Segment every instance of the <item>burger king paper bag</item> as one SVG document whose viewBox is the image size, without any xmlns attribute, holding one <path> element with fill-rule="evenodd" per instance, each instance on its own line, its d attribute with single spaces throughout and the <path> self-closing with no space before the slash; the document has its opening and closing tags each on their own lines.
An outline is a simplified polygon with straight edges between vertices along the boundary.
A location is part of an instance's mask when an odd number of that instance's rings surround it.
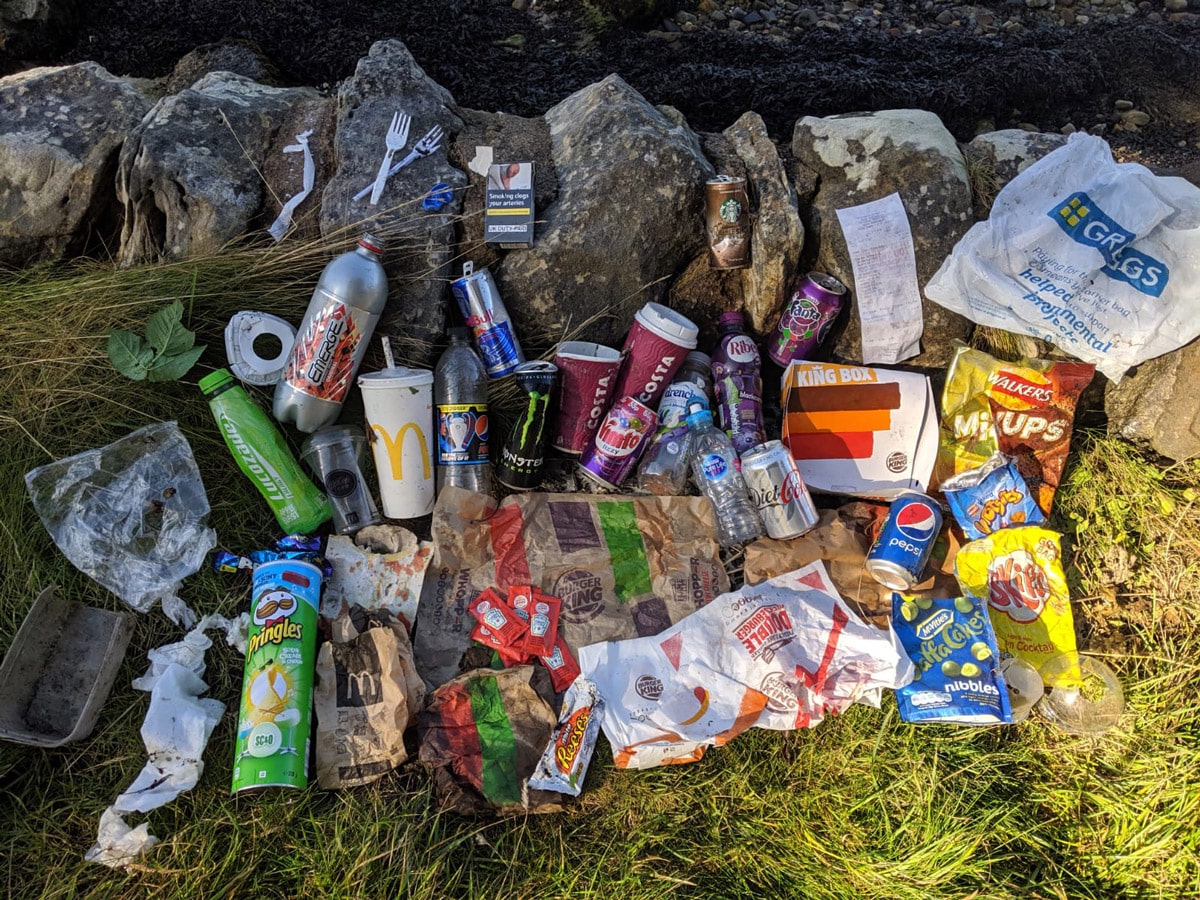
<svg viewBox="0 0 1200 900">
<path fill-rule="evenodd" d="M 797 462 L 804 481 L 811 490 L 889 500 L 908 490 L 925 491 L 937 456 L 938 426 L 932 390 L 926 375 L 880 368 L 794 361 L 785 371 L 783 383 L 783 440 Z"/>
</svg>

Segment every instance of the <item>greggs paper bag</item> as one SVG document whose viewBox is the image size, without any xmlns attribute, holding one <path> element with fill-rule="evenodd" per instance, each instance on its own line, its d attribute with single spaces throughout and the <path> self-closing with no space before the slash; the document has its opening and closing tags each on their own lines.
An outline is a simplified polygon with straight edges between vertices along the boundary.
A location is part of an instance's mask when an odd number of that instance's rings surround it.
<svg viewBox="0 0 1200 900">
<path fill-rule="evenodd" d="M 797 462 L 804 481 L 811 490 L 889 500 L 908 490 L 924 491 L 929 482 L 937 452 L 938 426 L 933 394 L 926 375 L 880 368 L 794 361 L 783 376 L 783 440 Z"/>
</svg>

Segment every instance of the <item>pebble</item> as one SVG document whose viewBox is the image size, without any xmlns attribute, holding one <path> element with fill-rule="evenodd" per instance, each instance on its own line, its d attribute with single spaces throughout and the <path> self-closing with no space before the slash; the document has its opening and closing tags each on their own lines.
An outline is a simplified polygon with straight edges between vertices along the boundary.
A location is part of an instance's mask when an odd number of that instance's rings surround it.
<svg viewBox="0 0 1200 900">
<path fill-rule="evenodd" d="M 513 0 L 511 5 L 514 10 L 519 11 L 523 11 L 527 9 L 528 5 L 528 0 Z"/>
<path fill-rule="evenodd" d="M 1164 0 L 1164 8 L 1169 12 L 1182 12 L 1188 8 L 1188 0 Z"/>
<path fill-rule="evenodd" d="M 1139 127 L 1144 126 L 1150 123 L 1151 119 L 1150 115 L 1144 111 L 1133 109 L 1122 114 L 1122 122 L 1128 125 Z"/>
</svg>

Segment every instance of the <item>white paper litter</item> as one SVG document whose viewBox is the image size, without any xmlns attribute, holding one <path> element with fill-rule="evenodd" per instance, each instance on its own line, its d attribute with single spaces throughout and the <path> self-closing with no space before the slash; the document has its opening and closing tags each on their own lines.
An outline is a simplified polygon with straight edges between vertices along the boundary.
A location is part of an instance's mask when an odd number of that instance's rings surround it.
<svg viewBox="0 0 1200 900">
<path fill-rule="evenodd" d="M 923 318 L 913 242 L 908 217 L 899 193 L 893 193 L 876 201 L 836 210 L 847 245 L 854 275 L 854 293 L 861 324 L 862 359 L 864 363 L 894 364 L 918 354 L 923 330 Z"/>
<path fill-rule="evenodd" d="M 321 615 L 332 620 L 354 605 L 368 610 L 386 610 L 403 619 L 410 632 L 415 621 L 424 579 L 433 551 L 432 542 L 419 542 L 414 534 L 399 526 L 384 525 L 364 527 L 352 541 L 348 536 L 333 535 L 328 540 L 325 555 L 333 570 L 324 586 Z"/>
<path fill-rule="evenodd" d="M 857 701 L 878 707 L 881 692 L 911 683 L 913 668 L 894 633 L 866 624 L 841 600 L 820 561 L 781 576 L 722 596 L 656 636 L 584 646 L 578 654 L 581 673 L 595 683 L 605 701 L 602 724 L 619 767 L 638 768 L 698 759 L 707 746 L 720 746 L 750 727 L 787 730 L 816 726 L 826 713 L 838 713 Z"/>
<path fill-rule="evenodd" d="M 227 642 L 244 653 L 249 619 L 246 613 L 232 620 L 216 614 L 206 616 L 181 641 L 151 649 L 147 655 L 152 664 L 144 675 L 131 682 L 136 689 L 151 691 L 150 705 L 140 732 L 149 758 L 143 770 L 102 815 L 96 844 L 84 855 L 86 860 L 116 868 L 130 865 L 138 855 L 159 842 L 145 823 L 131 829 L 122 816 L 150 811 L 168 803 L 197 784 L 204 770 L 202 756 L 212 732 L 225 710 L 224 702 L 199 696 L 209 689 L 201 677 L 205 670 L 205 651 L 213 644 L 203 631 L 217 628 L 225 631 Z"/>
</svg>

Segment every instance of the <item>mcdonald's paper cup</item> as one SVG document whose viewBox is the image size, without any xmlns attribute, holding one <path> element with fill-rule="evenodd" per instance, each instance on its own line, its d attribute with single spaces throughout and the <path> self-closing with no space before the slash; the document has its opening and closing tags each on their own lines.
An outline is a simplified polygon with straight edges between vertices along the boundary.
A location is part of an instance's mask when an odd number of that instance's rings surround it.
<svg viewBox="0 0 1200 900">
<path fill-rule="evenodd" d="M 613 348 L 589 342 L 570 341 L 560 344 L 554 361 L 561 375 L 559 412 L 555 427 L 554 447 L 565 452 L 579 455 L 589 446 L 607 411 L 615 399 L 615 383 L 620 364 L 620 353 Z"/>
<path fill-rule="evenodd" d="M 432 513 L 435 501 L 433 401 L 433 371 L 394 367 L 359 376 L 358 383 L 363 395 L 367 434 L 376 466 L 384 515 L 394 519 L 411 519 Z"/>
<path fill-rule="evenodd" d="M 638 311 L 623 348 L 623 360 L 613 400 L 630 395 L 656 412 L 660 401 L 673 376 L 682 364 L 688 351 L 696 349 L 699 329 L 690 319 L 663 305 L 651 302 Z"/>
</svg>

